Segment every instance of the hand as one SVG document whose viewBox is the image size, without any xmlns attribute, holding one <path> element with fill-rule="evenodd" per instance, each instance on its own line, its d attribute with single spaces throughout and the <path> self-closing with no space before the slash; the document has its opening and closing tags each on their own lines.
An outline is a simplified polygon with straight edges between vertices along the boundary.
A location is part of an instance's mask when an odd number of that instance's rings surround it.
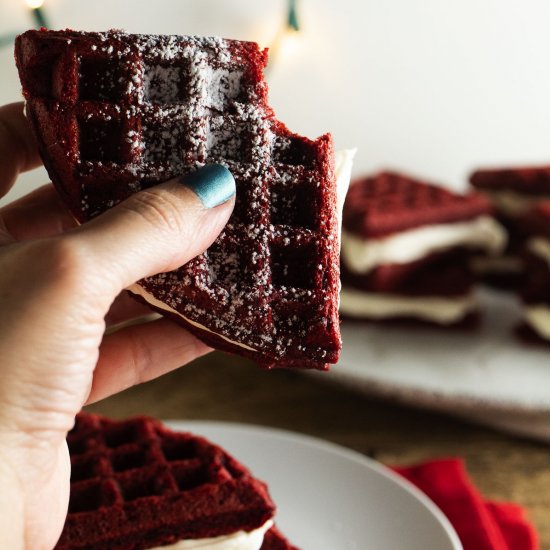
<svg viewBox="0 0 550 550">
<path fill-rule="evenodd" d="M 189 179 L 168 182 L 137 194 L 92 221 L 78 227 L 60 203 L 51 184 L 45 186 L 0 210 L 0 547 L 14 549 L 51 549 L 60 534 L 68 505 L 70 465 L 65 439 L 81 406 L 172 370 L 210 350 L 201 342 L 170 320 L 162 319 L 136 325 L 105 335 L 106 325 L 142 316 L 147 309 L 120 292 L 141 278 L 178 267 L 205 250 L 222 230 L 234 206 L 235 181 L 225 168 L 213 166 L 197 172 Z M 0 108 L 0 197 L 6 194 L 20 173 L 40 164 L 36 148 L 19 103 Z"/>
</svg>

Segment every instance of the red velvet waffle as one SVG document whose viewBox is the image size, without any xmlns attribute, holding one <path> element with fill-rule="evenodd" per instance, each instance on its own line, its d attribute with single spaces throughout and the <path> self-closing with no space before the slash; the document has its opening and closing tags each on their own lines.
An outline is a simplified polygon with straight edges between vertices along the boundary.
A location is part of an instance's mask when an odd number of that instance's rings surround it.
<svg viewBox="0 0 550 550">
<path fill-rule="evenodd" d="M 520 218 L 519 223 L 522 229 L 522 233 L 527 237 L 536 236 L 541 236 L 550 239 L 550 200 L 546 200 L 540 202 L 529 210 L 525 215 Z"/>
<path fill-rule="evenodd" d="M 473 278 L 465 258 L 461 261 L 460 256 L 452 255 L 448 258 L 441 257 L 439 261 L 425 262 L 415 262 L 404 266 L 408 273 L 393 273 L 401 268 L 395 264 L 385 266 L 366 276 L 350 272 L 342 263 L 342 275 L 343 293 L 349 291 L 362 292 L 372 296 L 409 299 L 437 298 L 451 301 L 464 298 L 470 295 L 473 289 Z M 479 310 L 468 310 L 463 316 L 451 321 L 440 321 L 406 313 L 396 314 L 385 317 L 379 317 L 366 313 L 362 315 L 349 313 L 342 303 L 341 317 L 347 322 L 367 322 L 392 326 L 422 326 L 450 328 L 475 328 L 480 320 Z"/>
<path fill-rule="evenodd" d="M 48 173 L 75 217 L 83 223 L 139 190 L 193 170 L 206 163 L 222 163 L 232 171 L 237 183 L 236 207 L 228 226 L 209 250 L 180 269 L 138 282 L 149 295 L 176 311 L 174 318 L 212 346 L 248 356 L 264 365 L 321 368 L 337 361 L 341 345 L 337 312 L 338 292 L 338 230 L 332 141 L 329 134 L 312 141 L 292 133 L 277 120 L 267 104 L 267 88 L 261 74 L 268 56 L 253 43 L 210 38 L 132 35 L 117 31 L 96 33 L 29 31 L 16 40 L 16 58 L 30 117 Z"/>
<path fill-rule="evenodd" d="M 509 190 L 519 192 L 523 194 L 531 194 L 535 195 L 540 194 L 550 195 L 550 166 L 540 166 L 538 167 L 528 167 L 485 169 L 478 170 L 472 173 L 470 177 L 470 182 L 475 189 L 490 191 Z"/>
<path fill-rule="evenodd" d="M 341 270 L 342 285 L 364 290 L 366 292 L 387 293 L 404 296 L 462 296 L 472 291 L 474 279 L 469 266 L 469 255 L 464 251 L 456 251 L 430 255 L 419 260 L 404 264 L 387 264 L 378 267 L 366 274 L 352 272 L 342 261 Z"/>
<path fill-rule="evenodd" d="M 260 527 L 273 517 L 274 507 L 264 483 L 253 478 L 248 470 L 217 446 L 200 437 L 187 433 L 174 433 L 155 420 L 141 417 L 119 422 L 87 414 L 80 414 L 67 438 L 72 464 L 69 512 L 56 550 L 142 550 L 171 544 L 184 539 L 196 539 L 227 535 L 242 530 L 249 532 Z M 276 530 L 268 540 L 284 542 L 284 537 Z M 289 546 L 271 546 L 263 548 L 293 548 Z"/>
<path fill-rule="evenodd" d="M 350 187 L 344 207 L 343 226 L 350 233 L 367 238 L 378 238 L 425 225 L 449 223 L 469 220 L 491 212 L 491 206 L 487 199 L 478 194 L 459 195 L 444 188 L 421 181 L 393 172 L 383 172 L 355 181 Z"/>
</svg>

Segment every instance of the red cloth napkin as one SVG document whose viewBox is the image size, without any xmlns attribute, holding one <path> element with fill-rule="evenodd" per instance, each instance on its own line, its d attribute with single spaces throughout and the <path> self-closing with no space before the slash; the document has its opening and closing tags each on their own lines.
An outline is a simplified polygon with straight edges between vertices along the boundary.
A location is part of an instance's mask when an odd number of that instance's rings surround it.
<svg viewBox="0 0 550 550">
<path fill-rule="evenodd" d="M 485 500 L 469 478 L 462 461 L 458 459 L 443 459 L 408 467 L 392 468 L 398 473 L 414 484 L 436 504 L 447 517 L 456 530 L 465 550 L 539 550 L 538 537 L 533 525 L 527 519 L 524 509 L 515 504 L 490 502 Z"/>
</svg>

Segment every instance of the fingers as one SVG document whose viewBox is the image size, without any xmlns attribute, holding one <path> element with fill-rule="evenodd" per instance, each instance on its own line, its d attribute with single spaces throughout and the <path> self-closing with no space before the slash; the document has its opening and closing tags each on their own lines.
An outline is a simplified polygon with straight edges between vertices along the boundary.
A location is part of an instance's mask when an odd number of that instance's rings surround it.
<svg viewBox="0 0 550 550">
<path fill-rule="evenodd" d="M 40 160 L 33 134 L 23 111 L 23 103 L 19 102 L 0 107 L 0 196 L 4 196 L 10 189 L 14 183 L 18 174 L 39 166 Z"/>
<path fill-rule="evenodd" d="M 177 324 L 167 319 L 160 319 L 155 321 L 128 327 L 104 337 L 100 349 L 100 353 L 87 403 L 91 403 L 140 383 L 145 382 L 171 371 L 212 350 Z"/>
<path fill-rule="evenodd" d="M 76 222 L 62 202 L 52 184 L 48 184 L 37 189 L 32 192 L 0 209 L 0 219 L 3 220 L 6 231 L 16 240 L 27 240 L 32 238 L 47 237 L 60 234 L 76 226 Z"/>
<path fill-rule="evenodd" d="M 102 293 L 110 292 L 113 298 L 123 289 L 144 277 L 177 268 L 206 250 L 219 234 L 229 219 L 234 204 L 235 182 L 230 172 L 222 165 L 209 165 L 184 178 L 151 188 L 136 194 L 117 206 L 72 232 L 72 236 L 96 274 L 102 274 L 106 287 L 101 289 Z"/>
</svg>

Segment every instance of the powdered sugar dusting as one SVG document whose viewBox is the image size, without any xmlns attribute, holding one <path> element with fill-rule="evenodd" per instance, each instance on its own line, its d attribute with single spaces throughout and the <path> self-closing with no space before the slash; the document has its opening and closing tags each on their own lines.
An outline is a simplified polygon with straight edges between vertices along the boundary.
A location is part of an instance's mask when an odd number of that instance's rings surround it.
<svg viewBox="0 0 550 550">
<path fill-rule="evenodd" d="M 145 65 L 143 80 L 143 96 L 144 100 L 156 103 L 163 104 L 174 102 L 179 98 L 182 73 L 180 67 L 156 65 Z"/>
</svg>

